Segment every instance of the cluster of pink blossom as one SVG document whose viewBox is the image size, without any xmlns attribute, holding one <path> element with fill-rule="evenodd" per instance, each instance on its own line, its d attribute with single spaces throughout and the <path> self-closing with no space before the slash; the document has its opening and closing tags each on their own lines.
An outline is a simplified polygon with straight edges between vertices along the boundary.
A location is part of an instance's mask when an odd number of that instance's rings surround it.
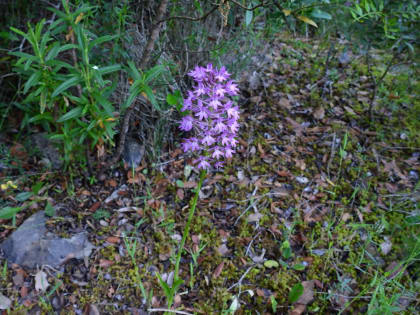
<svg viewBox="0 0 420 315">
<path fill-rule="evenodd" d="M 182 145 L 184 152 L 191 151 L 197 153 L 198 157 L 194 162 L 198 169 L 209 169 L 212 165 L 217 168 L 221 167 L 223 164 L 222 158 L 231 158 L 237 144 L 236 135 L 239 128 L 238 120 L 239 118 L 239 109 L 229 98 L 238 94 L 238 88 L 236 83 L 229 79 L 230 75 L 223 66 L 219 70 L 210 63 L 205 67 L 196 66 L 194 70 L 191 71 L 187 74 L 194 79 L 195 83 L 194 89 L 188 92 L 188 96 L 184 101 L 183 111 L 189 111 L 189 115 L 183 117 L 180 123 L 180 129 L 184 131 L 195 130 L 196 136 L 185 139 Z"/>
</svg>

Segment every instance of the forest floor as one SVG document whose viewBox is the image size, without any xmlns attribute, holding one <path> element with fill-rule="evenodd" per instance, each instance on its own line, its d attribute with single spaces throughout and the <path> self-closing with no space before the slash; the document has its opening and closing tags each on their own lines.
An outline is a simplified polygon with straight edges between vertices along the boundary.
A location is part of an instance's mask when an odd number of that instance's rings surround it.
<svg viewBox="0 0 420 315">
<path fill-rule="evenodd" d="M 265 64 L 252 80 L 242 81 L 242 93 L 239 102 L 242 113 L 238 152 L 222 171 L 209 173 L 204 182 L 180 270 L 184 282 L 175 298 L 173 307 L 181 314 L 392 314 L 414 314 L 420 312 L 420 252 L 419 223 L 420 177 L 419 101 L 416 94 L 420 89 L 418 68 L 401 65 L 392 68 L 376 88 L 372 79 L 379 80 L 392 56 L 383 51 L 374 51 L 367 66 L 365 56 L 353 52 L 350 43 L 337 43 L 333 52 L 326 43 L 302 40 L 278 41 L 264 58 Z M 0 220 L 0 239 L 4 239 L 32 214 L 53 205 L 56 213 L 50 218 L 48 227 L 62 236 L 70 236 L 76 231 L 88 231 L 89 240 L 96 247 L 86 262 L 70 259 L 62 272 L 45 269 L 49 286 L 44 292 L 36 287 L 34 273 L 0 259 L 0 293 L 12 301 L 13 314 L 61 313 L 67 314 L 148 314 L 166 308 L 167 301 L 156 274 L 170 285 L 176 253 L 199 175 L 189 167 L 191 159 L 178 148 L 166 148 L 167 161 L 154 166 L 145 159 L 137 170 L 117 168 L 109 172 L 105 181 L 43 170 L 30 163 L 35 158 L 24 154 L 14 154 L 13 146 L 8 157 L 13 168 L 2 172 L 1 183 L 11 179 L 17 185 L 1 192 L 3 206 L 21 205 L 25 202 L 36 201 L 30 208 L 17 214 L 14 226 L 11 220 Z M 29 201 L 19 202 L 14 196 L 23 191 L 30 191 L 34 185 L 42 186 L 42 196 L 33 195 Z M 368 112 L 374 90 L 373 115 Z M 113 201 L 104 201 L 116 190 Z"/>
</svg>

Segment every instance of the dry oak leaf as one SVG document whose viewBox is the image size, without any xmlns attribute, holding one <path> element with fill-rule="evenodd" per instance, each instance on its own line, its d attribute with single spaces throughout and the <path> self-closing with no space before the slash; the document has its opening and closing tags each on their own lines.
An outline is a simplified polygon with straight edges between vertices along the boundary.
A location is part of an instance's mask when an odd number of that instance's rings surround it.
<svg viewBox="0 0 420 315">
<path fill-rule="evenodd" d="M 296 303 L 305 305 L 308 304 L 313 301 L 314 297 L 314 290 L 313 292 L 314 286 L 314 281 L 312 280 L 308 281 L 303 281 L 302 284 L 304 288 L 304 291 L 302 295 L 301 295 Z"/>
</svg>

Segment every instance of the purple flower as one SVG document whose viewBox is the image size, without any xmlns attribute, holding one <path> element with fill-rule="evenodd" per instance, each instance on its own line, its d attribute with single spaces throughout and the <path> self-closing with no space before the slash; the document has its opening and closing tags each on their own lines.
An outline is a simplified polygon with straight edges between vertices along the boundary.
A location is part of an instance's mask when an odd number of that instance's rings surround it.
<svg viewBox="0 0 420 315">
<path fill-rule="evenodd" d="M 227 82 L 225 87 L 228 94 L 233 96 L 238 94 L 239 89 L 238 88 L 236 84 L 231 80 Z"/>
<path fill-rule="evenodd" d="M 217 109 L 221 104 L 221 102 L 216 98 L 212 99 L 211 99 L 208 105 L 210 105 L 208 106 L 215 110 L 217 110 Z"/>
<path fill-rule="evenodd" d="M 179 128 L 183 131 L 195 130 L 196 136 L 183 140 L 182 147 L 185 152 L 195 152 L 198 156 L 194 163 L 198 169 L 209 169 L 212 167 L 219 168 L 223 166 L 223 158 L 231 158 L 235 151 L 234 149 L 238 142 L 236 136 L 239 129 L 238 119 L 240 114 L 239 107 L 234 105 L 230 97 L 238 94 L 239 90 L 237 85 L 233 80 L 229 80 L 230 75 L 223 66 L 219 69 L 210 64 L 205 67 L 196 66 L 193 70 L 188 73 L 194 80 L 195 84 L 192 90 L 188 92 L 188 97 L 184 100 L 183 111 L 190 111 L 191 113 L 181 119 Z"/>
<path fill-rule="evenodd" d="M 207 134 L 202 140 L 201 142 L 204 144 L 209 145 L 207 146 L 211 146 L 214 142 L 215 143 L 216 140 L 209 134 Z"/>
<path fill-rule="evenodd" d="M 204 159 L 202 159 L 197 165 L 198 169 L 209 169 L 210 167 L 210 166 L 209 162 Z"/>
<path fill-rule="evenodd" d="M 227 110 L 227 114 L 229 118 L 234 118 L 235 120 L 239 119 L 239 107 L 237 106 L 233 107 L 232 107 L 228 109 Z"/>
<path fill-rule="evenodd" d="M 224 154 L 220 149 L 219 147 L 215 147 L 212 154 L 212 158 L 219 159 L 219 158 L 224 156 Z"/>
<path fill-rule="evenodd" d="M 230 75 L 226 70 L 224 66 L 222 66 L 219 71 L 215 71 L 215 77 L 218 82 L 222 82 L 228 79 Z"/>
<path fill-rule="evenodd" d="M 189 75 L 195 79 L 195 81 L 200 82 L 206 77 L 206 73 L 204 68 L 197 66 L 196 66 L 194 70 L 191 71 L 187 74 Z"/>
<path fill-rule="evenodd" d="M 193 123 L 194 119 L 190 116 L 186 116 L 182 118 L 180 126 L 180 129 L 184 131 L 188 131 L 192 129 L 193 125 Z"/>
</svg>

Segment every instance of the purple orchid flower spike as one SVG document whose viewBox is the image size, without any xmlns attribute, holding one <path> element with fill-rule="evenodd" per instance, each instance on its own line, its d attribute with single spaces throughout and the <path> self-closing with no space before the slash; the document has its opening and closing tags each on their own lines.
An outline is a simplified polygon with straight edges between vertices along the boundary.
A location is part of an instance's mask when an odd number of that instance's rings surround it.
<svg viewBox="0 0 420 315">
<path fill-rule="evenodd" d="M 194 79 L 195 85 L 192 91 L 188 91 L 188 96 L 184 101 L 183 111 L 190 111 L 190 114 L 182 118 L 179 128 L 183 131 L 189 131 L 194 130 L 195 136 L 184 140 L 182 147 L 185 152 L 191 151 L 197 153 L 198 158 L 195 160 L 195 164 L 198 169 L 208 170 L 212 167 L 219 168 L 223 166 L 223 158 L 231 158 L 235 151 L 235 147 L 238 142 L 236 138 L 239 127 L 238 121 L 240 114 L 239 107 L 234 105 L 230 98 L 238 94 L 239 90 L 237 85 L 234 81 L 229 79 L 230 75 L 227 71 L 225 67 L 217 68 L 210 64 L 205 67 L 197 66 L 187 74 Z"/>
</svg>

